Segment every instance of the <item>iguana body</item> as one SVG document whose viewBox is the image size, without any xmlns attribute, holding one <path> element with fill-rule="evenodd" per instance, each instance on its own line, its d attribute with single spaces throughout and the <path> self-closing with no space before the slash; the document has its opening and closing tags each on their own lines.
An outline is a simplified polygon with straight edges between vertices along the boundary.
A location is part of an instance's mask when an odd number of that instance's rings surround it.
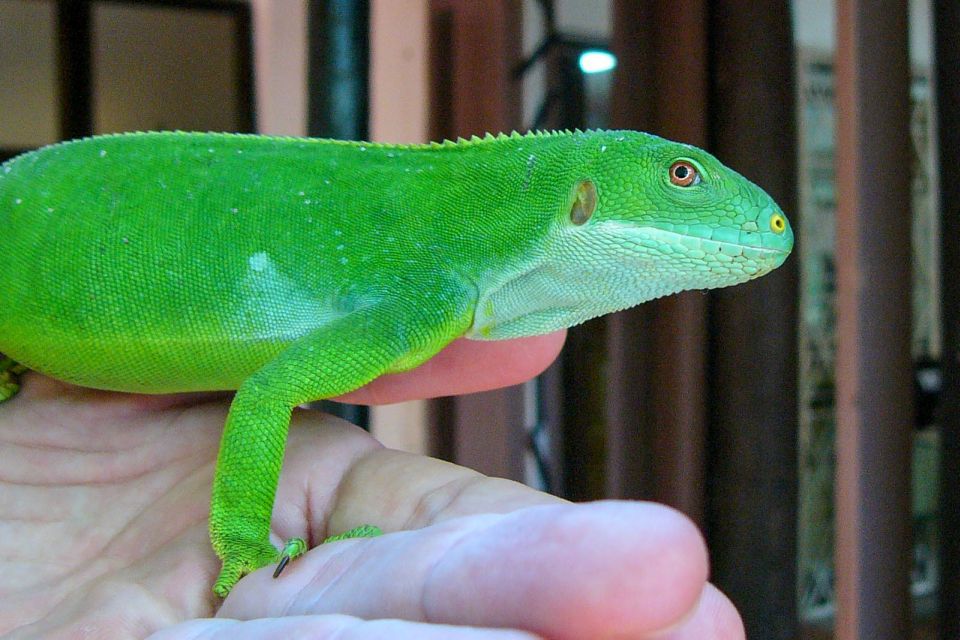
<svg viewBox="0 0 960 640">
<path fill-rule="evenodd" d="M 103 389 L 154 393 L 237 389 L 224 432 L 213 489 L 210 524 L 212 544 L 225 565 L 214 589 L 223 596 L 243 574 L 279 559 L 269 539 L 271 513 L 292 408 L 304 402 L 344 394 L 381 375 L 416 367 L 455 338 L 498 339 L 540 334 L 683 289 L 726 286 L 757 277 L 782 264 L 792 247 L 793 233 L 770 197 L 701 150 L 636 132 L 600 131 L 502 136 L 440 144 L 405 146 L 222 134 L 148 133 L 96 137 L 52 146 L 12 159 L 0 168 L 0 351 L 16 362 L 65 381 Z"/>
</svg>

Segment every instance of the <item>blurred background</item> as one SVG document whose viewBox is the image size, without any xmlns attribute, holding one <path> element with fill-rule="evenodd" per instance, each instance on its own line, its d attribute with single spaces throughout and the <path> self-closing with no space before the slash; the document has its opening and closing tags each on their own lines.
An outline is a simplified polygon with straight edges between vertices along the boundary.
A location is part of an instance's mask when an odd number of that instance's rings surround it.
<svg viewBox="0 0 960 640">
<path fill-rule="evenodd" d="M 960 286 L 960 188 L 948 169 L 960 165 L 960 2 L 823 0 L 751 2 L 736 0 L 254 0 L 247 2 L 166 0 L 0 0 L 0 160 L 61 139 L 119 131 L 168 129 L 234 131 L 412 142 L 502 131 L 548 128 L 636 128 L 705 147 L 775 196 L 795 226 L 799 243 L 793 257 L 774 274 L 735 289 L 677 295 L 574 328 L 559 361 L 537 380 L 507 390 L 369 409 L 324 402 L 324 407 L 370 429 L 388 445 L 438 456 L 579 501 L 609 497 L 658 500 L 683 510 L 703 529 L 710 548 L 714 581 L 742 611 L 751 639 L 960 639 Z"/>
</svg>

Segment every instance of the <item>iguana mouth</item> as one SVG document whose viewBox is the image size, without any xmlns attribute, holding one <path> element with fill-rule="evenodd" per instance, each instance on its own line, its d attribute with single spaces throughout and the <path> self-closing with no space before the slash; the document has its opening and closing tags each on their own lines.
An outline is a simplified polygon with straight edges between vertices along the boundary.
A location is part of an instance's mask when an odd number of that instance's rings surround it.
<svg viewBox="0 0 960 640">
<path fill-rule="evenodd" d="M 762 258 L 779 255 L 787 255 L 791 251 L 777 248 L 761 247 L 747 243 L 737 243 L 697 237 L 696 235 L 679 234 L 672 234 L 679 245 L 695 251 L 699 249 L 706 254 L 725 254 L 736 257 L 742 255 L 747 258 Z"/>
<path fill-rule="evenodd" d="M 755 242 L 734 242 L 703 237 L 695 234 L 665 230 L 655 227 L 637 227 L 624 224 L 618 233 L 645 247 L 663 252 L 680 254 L 695 259 L 701 259 L 707 256 L 727 256 L 732 259 L 741 258 L 766 262 L 772 259 L 783 261 L 792 250 L 792 242 L 789 248 L 757 246 L 764 240 L 760 234 L 753 234 Z"/>
</svg>

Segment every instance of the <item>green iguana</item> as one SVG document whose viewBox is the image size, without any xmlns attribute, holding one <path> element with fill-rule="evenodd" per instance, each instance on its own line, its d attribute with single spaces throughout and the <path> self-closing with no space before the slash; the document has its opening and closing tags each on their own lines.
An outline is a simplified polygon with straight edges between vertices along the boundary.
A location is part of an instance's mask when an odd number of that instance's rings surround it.
<svg viewBox="0 0 960 640">
<path fill-rule="evenodd" d="M 415 368 L 457 337 L 491 341 L 545 333 L 674 292 L 728 286 L 759 277 L 782 264 L 792 249 L 794 232 L 769 195 L 700 149 L 631 130 L 501 135 L 425 145 L 396 145 L 211 133 L 139 133 L 94 137 L 45 147 L 10 160 L 0 167 L 0 233 L 4 254 L 0 275 L 0 401 L 17 392 L 16 374 L 27 367 L 71 383 L 108 390 L 157 393 L 237 389 L 223 435 L 212 493 L 209 536 L 224 566 L 213 590 L 224 596 L 245 573 L 303 553 L 306 543 L 295 538 L 280 552 L 269 541 L 271 515 L 292 408 L 303 403 L 344 394 L 384 374 Z"/>
</svg>

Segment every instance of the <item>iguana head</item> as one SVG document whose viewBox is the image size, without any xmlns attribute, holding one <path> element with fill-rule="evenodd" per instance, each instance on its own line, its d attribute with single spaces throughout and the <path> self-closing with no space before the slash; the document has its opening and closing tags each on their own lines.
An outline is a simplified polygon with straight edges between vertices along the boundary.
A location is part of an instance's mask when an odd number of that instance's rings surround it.
<svg viewBox="0 0 960 640">
<path fill-rule="evenodd" d="M 777 204 L 764 191 L 702 149 L 635 132 L 608 132 L 593 144 L 592 163 L 586 163 L 583 178 L 572 183 L 569 198 L 569 224 L 561 232 L 557 246 L 572 261 L 578 257 L 586 269 L 609 279 L 625 292 L 627 305 L 687 289 L 707 289 L 733 285 L 761 276 L 781 265 L 792 250 L 794 240 L 792 228 Z"/>
<path fill-rule="evenodd" d="M 493 312 L 485 323 L 479 313 L 472 333 L 478 337 L 496 338 L 541 333 L 684 290 L 717 288 L 741 283 L 766 274 L 783 263 L 794 246 L 793 230 L 780 208 L 764 191 L 702 149 L 631 131 L 602 131 L 571 134 L 580 137 L 577 151 L 578 163 L 567 171 L 566 200 L 558 201 L 541 260 L 480 299 Z"/>
</svg>

